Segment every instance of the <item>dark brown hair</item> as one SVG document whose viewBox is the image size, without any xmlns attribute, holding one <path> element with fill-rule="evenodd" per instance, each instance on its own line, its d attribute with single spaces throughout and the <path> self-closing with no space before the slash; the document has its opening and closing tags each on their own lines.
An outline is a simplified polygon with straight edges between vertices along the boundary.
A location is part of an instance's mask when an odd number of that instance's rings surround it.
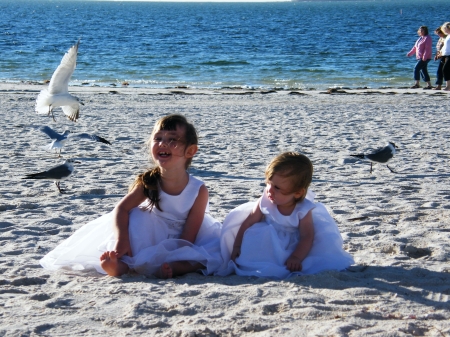
<svg viewBox="0 0 450 337">
<path fill-rule="evenodd" d="M 183 139 L 185 150 L 191 145 L 198 145 L 198 136 L 195 128 L 183 115 L 173 114 L 164 117 L 157 121 L 154 127 L 151 135 L 146 144 L 150 149 L 154 134 L 162 130 L 167 131 L 175 131 L 178 127 L 185 128 L 185 139 Z M 161 177 L 160 167 L 156 166 L 137 176 L 134 182 L 130 187 L 130 191 L 138 186 L 142 186 L 145 194 L 149 201 L 148 207 L 150 210 L 154 207 L 161 211 L 159 204 L 160 199 L 158 187 Z M 186 170 L 190 165 L 193 158 L 188 158 L 186 162 Z"/>
<path fill-rule="evenodd" d="M 276 174 L 286 178 L 290 178 L 292 185 L 291 192 L 296 192 L 304 188 L 305 192 L 304 195 L 295 201 L 300 202 L 305 198 L 307 190 L 312 180 L 313 170 L 313 166 L 310 160 L 305 155 L 295 152 L 286 152 L 279 155 L 272 160 L 266 168 L 265 176 L 269 181 Z"/>
<path fill-rule="evenodd" d="M 425 36 L 429 34 L 428 29 L 428 27 L 426 26 L 421 26 L 420 25 L 419 30 L 423 30 L 423 33 Z"/>
</svg>

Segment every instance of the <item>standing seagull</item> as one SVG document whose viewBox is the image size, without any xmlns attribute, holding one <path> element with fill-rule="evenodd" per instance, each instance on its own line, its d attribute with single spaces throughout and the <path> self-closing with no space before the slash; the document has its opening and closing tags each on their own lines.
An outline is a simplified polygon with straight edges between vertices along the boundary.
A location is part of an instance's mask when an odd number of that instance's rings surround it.
<svg viewBox="0 0 450 337">
<path fill-rule="evenodd" d="M 378 149 L 373 152 L 369 154 L 355 154 L 350 156 L 356 157 L 362 159 L 368 159 L 371 163 L 370 173 L 372 173 L 372 164 L 373 162 L 380 163 L 387 163 L 394 155 L 397 147 L 394 143 L 390 142 L 384 147 L 379 149 Z M 386 164 L 387 168 L 393 173 L 396 173 L 390 167 Z"/>
<path fill-rule="evenodd" d="M 44 126 L 38 129 L 46 134 L 52 141 L 51 143 L 47 145 L 42 147 L 44 149 L 49 151 L 53 149 L 59 149 L 59 153 L 58 157 L 62 156 L 61 155 L 61 150 L 69 136 L 73 139 L 87 139 L 99 142 L 110 145 L 112 144 L 109 141 L 99 136 L 92 134 L 84 133 L 76 134 L 72 136 L 70 130 L 65 130 L 64 133 L 60 134 L 55 131 L 48 126 Z"/>
<path fill-rule="evenodd" d="M 36 113 L 41 114 L 52 114 L 53 120 L 56 121 L 52 110 L 56 107 L 61 106 L 64 113 L 70 120 L 75 122 L 79 117 L 79 105 L 84 103 L 79 102 L 78 98 L 68 93 L 68 83 L 76 67 L 77 54 L 80 41 L 79 39 L 76 44 L 72 46 L 64 56 L 60 64 L 54 72 L 50 81 L 48 89 L 43 89 L 38 96 L 35 107 Z"/>
<path fill-rule="evenodd" d="M 60 187 L 60 181 L 68 178 L 72 174 L 74 170 L 73 163 L 79 163 L 72 159 L 68 159 L 61 165 L 59 165 L 48 170 L 39 173 L 29 174 L 21 179 L 40 179 L 53 180 L 55 183 L 60 193 L 64 193 L 63 192 Z"/>
</svg>

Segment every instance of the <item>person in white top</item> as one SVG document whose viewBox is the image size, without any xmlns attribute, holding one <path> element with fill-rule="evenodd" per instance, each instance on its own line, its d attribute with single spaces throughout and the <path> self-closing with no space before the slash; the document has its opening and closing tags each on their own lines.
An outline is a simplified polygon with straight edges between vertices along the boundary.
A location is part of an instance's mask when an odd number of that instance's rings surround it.
<svg viewBox="0 0 450 337">
<path fill-rule="evenodd" d="M 445 22 L 441 27 L 441 29 L 447 36 L 444 41 L 444 43 L 440 53 L 441 57 L 443 60 L 443 66 L 442 68 L 444 80 L 446 83 L 446 87 L 442 90 L 449 91 L 450 91 L 450 22 Z"/>
<path fill-rule="evenodd" d="M 221 247 L 223 264 L 216 274 L 222 276 L 234 273 L 244 276 L 254 276 L 281 279 L 297 275 L 312 274 L 327 270 L 342 270 L 354 263 L 353 257 L 343 249 L 343 242 L 337 225 L 323 205 L 314 201 L 314 194 L 308 188 L 312 180 L 313 166 L 310 160 L 304 155 L 294 152 L 285 152 L 274 158 L 265 171 L 266 185 L 264 192 L 257 202 L 248 202 L 232 210 L 224 220 L 221 237 Z"/>
</svg>

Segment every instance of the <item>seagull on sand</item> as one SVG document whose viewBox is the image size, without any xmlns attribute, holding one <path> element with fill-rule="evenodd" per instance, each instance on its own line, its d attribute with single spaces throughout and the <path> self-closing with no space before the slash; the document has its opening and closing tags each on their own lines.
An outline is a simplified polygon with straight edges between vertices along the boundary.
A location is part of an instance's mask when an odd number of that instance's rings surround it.
<svg viewBox="0 0 450 337">
<path fill-rule="evenodd" d="M 73 173 L 74 169 L 73 163 L 80 163 L 72 159 L 67 159 L 63 164 L 54 167 L 48 170 L 39 173 L 29 174 L 21 179 L 38 179 L 53 180 L 55 183 L 60 193 L 64 193 L 63 192 L 60 187 L 60 181 L 66 179 Z"/>
<path fill-rule="evenodd" d="M 356 157 L 362 159 L 368 159 L 371 163 L 370 173 L 372 173 L 372 165 L 374 162 L 377 163 L 387 163 L 394 155 L 396 151 L 397 146 L 392 142 L 388 142 L 388 143 L 385 147 L 378 149 L 373 152 L 369 154 L 353 154 L 350 156 Z M 390 167 L 386 164 L 387 168 L 393 173 L 396 173 Z"/>
<path fill-rule="evenodd" d="M 43 114 L 52 115 L 54 121 L 56 121 L 53 113 L 53 109 L 60 106 L 65 114 L 70 120 L 75 122 L 79 117 L 79 106 L 80 104 L 84 105 L 78 98 L 68 93 L 68 83 L 76 67 L 77 54 L 80 41 L 79 39 L 76 44 L 72 46 L 64 56 L 60 64 L 52 75 L 48 89 L 43 89 L 37 97 L 35 108 L 37 114 Z"/>
<path fill-rule="evenodd" d="M 65 130 L 61 135 L 49 127 L 48 126 L 44 126 L 38 129 L 46 134 L 52 141 L 51 143 L 47 145 L 42 147 L 44 149 L 48 151 L 55 149 L 59 149 L 59 158 L 61 155 L 61 150 L 69 136 L 69 134 L 71 139 L 86 139 L 95 141 L 110 145 L 112 144 L 106 139 L 101 137 L 94 134 L 83 133 L 75 134 L 71 134 L 70 130 Z"/>
</svg>

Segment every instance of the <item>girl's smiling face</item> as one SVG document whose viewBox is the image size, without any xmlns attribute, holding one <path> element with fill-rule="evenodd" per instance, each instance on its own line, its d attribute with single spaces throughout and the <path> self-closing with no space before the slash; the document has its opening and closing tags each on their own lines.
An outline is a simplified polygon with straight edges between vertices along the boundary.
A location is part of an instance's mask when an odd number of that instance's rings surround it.
<svg viewBox="0 0 450 337">
<path fill-rule="evenodd" d="M 151 153 L 154 160 L 157 165 L 163 167 L 167 166 L 170 163 L 176 163 L 181 161 L 184 166 L 187 159 L 186 142 L 184 141 L 185 135 L 185 127 L 176 126 L 176 130 L 161 130 L 154 133 L 151 142 Z"/>
<path fill-rule="evenodd" d="M 266 191 L 268 199 L 274 204 L 277 205 L 279 210 L 281 211 L 280 206 L 281 208 L 288 207 L 295 207 L 297 200 L 303 196 L 305 192 L 303 188 L 299 191 L 292 191 L 292 182 L 290 177 L 284 177 L 278 174 L 274 174 L 271 179 L 266 179 Z"/>
</svg>

